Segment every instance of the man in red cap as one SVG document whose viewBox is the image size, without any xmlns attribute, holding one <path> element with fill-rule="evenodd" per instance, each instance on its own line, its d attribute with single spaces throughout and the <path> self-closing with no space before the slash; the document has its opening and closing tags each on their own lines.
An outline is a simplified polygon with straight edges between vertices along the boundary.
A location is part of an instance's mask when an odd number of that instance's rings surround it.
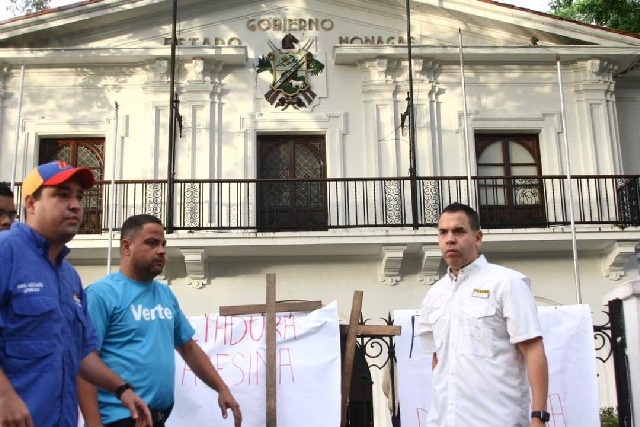
<svg viewBox="0 0 640 427">
<path fill-rule="evenodd" d="M 114 393 L 135 419 L 139 419 L 141 425 L 151 426 L 151 417 L 147 406 L 123 380 L 106 366 L 96 354 L 97 342 L 96 334 L 87 312 L 86 299 L 78 273 L 64 258 L 70 252 L 66 245 L 78 232 L 83 216 L 83 192 L 94 185 L 94 176 L 89 168 L 74 168 L 61 160 L 37 166 L 22 182 L 22 194 L 26 216 L 25 223 L 16 223 L 9 231 L 0 234 L 0 425 L 15 426 L 71 427 L 77 425 L 78 415 L 77 374 L 99 387 Z"/>
</svg>

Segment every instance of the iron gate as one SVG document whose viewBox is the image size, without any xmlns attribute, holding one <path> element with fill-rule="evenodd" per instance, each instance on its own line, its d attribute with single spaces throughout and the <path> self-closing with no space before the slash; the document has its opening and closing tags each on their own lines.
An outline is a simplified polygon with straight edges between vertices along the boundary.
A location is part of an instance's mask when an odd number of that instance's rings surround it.
<svg viewBox="0 0 640 427">
<path fill-rule="evenodd" d="M 392 407 L 396 407 L 396 388 L 394 371 L 396 360 L 393 336 L 380 335 L 371 337 L 358 337 L 347 416 L 347 427 L 374 427 L 373 417 L 371 368 L 384 369 L 389 369 L 391 388 L 389 397 L 392 401 Z M 617 399 L 617 407 L 620 427 L 632 427 L 632 418 L 630 388 L 629 367 L 626 350 L 626 343 L 623 306 L 621 300 L 616 299 L 608 302 L 608 322 L 603 325 L 594 325 L 593 330 L 596 350 L 604 350 L 608 345 L 609 349 L 604 357 L 597 355 L 597 359 L 604 364 L 613 357 Z M 398 411 L 392 418 L 393 427 L 401 427 Z M 382 319 L 388 325 L 393 325 L 393 320 L 389 313 L 387 319 Z M 366 358 L 375 359 L 380 363 L 369 364 Z M 360 324 L 366 324 L 369 320 L 363 321 L 361 316 Z"/>
</svg>

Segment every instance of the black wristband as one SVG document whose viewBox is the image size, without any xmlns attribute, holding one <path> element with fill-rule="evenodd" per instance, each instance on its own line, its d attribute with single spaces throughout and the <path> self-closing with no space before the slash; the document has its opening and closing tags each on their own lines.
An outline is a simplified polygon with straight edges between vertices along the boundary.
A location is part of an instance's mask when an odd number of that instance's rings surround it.
<svg viewBox="0 0 640 427">
<path fill-rule="evenodd" d="M 124 383 L 124 384 L 120 386 L 115 389 L 114 394 L 119 401 L 121 397 L 121 396 L 125 391 L 129 389 L 133 391 L 135 391 L 134 387 L 129 383 Z"/>
<path fill-rule="evenodd" d="M 550 421 L 550 415 L 548 412 L 544 411 L 533 411 L 531 414 L 531 418 L 538 418 L 544 422 L 546 422 L 545 423 Z"/>
</svg>

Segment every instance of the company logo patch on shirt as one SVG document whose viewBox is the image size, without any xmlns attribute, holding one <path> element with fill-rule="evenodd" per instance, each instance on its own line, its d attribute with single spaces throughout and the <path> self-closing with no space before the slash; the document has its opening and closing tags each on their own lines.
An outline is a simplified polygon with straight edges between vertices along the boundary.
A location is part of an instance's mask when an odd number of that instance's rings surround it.
<svg viewBox="0 0 640 427">
<path fill-rule="evenodd" d="M 32 282 L 30 283 L 26 283 L 18 284 L 17 287 L 18 290 L 25 294 L 30 293 L 36 292 L 40 292 L 44 285 L 42 282 Z"/>
<path fill-rule="evenodd" d="M 82 302 L 78 294 L 74 291 L 73 294 L 73 298 L 76 305 L 80 308 L 82 308 Z"/>
<path fill-rule="evenodd" d="M 487 299 L 489 298 L 490 292 L 489 290 L 479 289 L 474 289 L 472 293 L 472 297 L 478 298 Z"/>
</svg>

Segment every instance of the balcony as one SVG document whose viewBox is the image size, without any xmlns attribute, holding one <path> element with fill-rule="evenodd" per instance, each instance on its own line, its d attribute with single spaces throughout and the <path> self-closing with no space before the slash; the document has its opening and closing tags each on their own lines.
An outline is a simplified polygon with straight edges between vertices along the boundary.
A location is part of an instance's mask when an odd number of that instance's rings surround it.
<svg viewBox="0 0 640 427">
<path fill-rule="evenodd" d="M 455 201 L 469 203 L 471 190 L 478 201 L 483 229 L 513 229 L 565 225 L 570 223 L 569 196 L 573 196 L 575 224 L 609 225 L 621 228 L 640 225 L 640 176 L 573 176 L 569 189 L 565 176 L 545 176 L 491 177 L 473 177 L 471 189 L 466 177 L 418 177 L 416 181 L 417 203 L 414 210 L 411 203 L 410 178 L 349 178 L 282 180 L 176 180 L 174 190 L 174 212 L 173 225 L 175 230 L 241 230 L 263 232 L 294 231 L 317 231 L 352 228 L 404 228 L 414 226 L 413 211 L 418 227 L 435 227 L 441 209 Z M 99 234 L 108 230 L 112 197 L 116 215 L 115 229 L 130 215 L 143 213 L 156 215 L 167 225 L 167 182 L 163 180 L 116 180 L 114 188 L 109 181 L 100 181 L 85 195 L 85 208 L 82 232 L 86 234 Z M 21 193 L 18 184 L 17 197 Z"/>
</svg>

